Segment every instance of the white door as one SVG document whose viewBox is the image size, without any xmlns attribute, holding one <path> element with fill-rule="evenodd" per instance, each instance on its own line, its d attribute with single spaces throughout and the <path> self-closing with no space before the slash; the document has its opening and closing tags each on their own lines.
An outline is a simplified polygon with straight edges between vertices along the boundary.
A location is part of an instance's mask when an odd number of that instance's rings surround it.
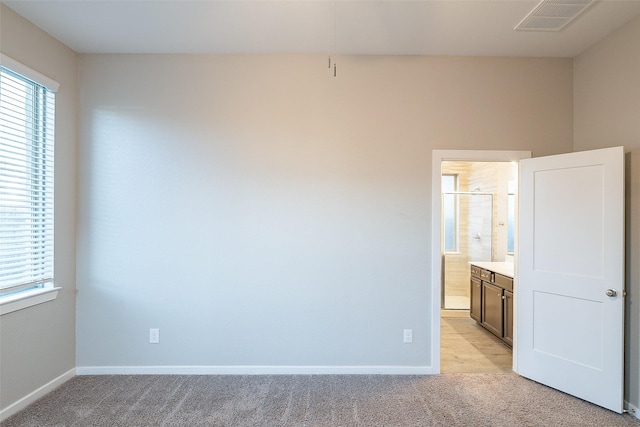
<svg viewBox="0 0 640 427">
<path fill-rule="evenodd" d="M 624 152 L 622 147 L 604 149 L 522 160 L 520 167 L 519 241 L 517 252 L 517 287 L 516 316 L 517 338 L 514 351 L 518 374 L 617 412 L 622 412 L 623 394 L 624 320 Z"/>
</svg>

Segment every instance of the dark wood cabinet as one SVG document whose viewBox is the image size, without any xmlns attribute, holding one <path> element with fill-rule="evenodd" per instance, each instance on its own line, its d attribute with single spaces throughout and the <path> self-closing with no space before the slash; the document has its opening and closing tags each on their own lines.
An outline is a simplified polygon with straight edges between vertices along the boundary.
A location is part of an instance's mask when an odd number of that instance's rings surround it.
<svg viewBox="0 0 640 427">
<path fill-rule="evenodd" d="M 503 340 L 509 346 L 513 346 L 513 278 L 472 264 L 471 267 L 470 288 L 471 301 L 470 316 L 485 328 Z"/>
<path fill-rule="evenodd" d="M 503 327 L 503 315 L 502 311 L 503 301 L 503 289 L 490 283 L 482 281 L 482 326 L 484 327 L 502 339 Z"/>
<path fill-rule="evenodd" d="M 482 286 L 482 282 L 479 278 L 471 276 L 471 280 L 470 299 L 471 297 L 470 306 L 470 316 L 479 323 L 483 322 L 481 316 L 482 308 L 481 304 Z"/>
<path fill-rule="evenodd" d="M 511 346 L 513 345 L 513 292 L 504 289 L 503 302 L 503 340 Z"/>
</svg>

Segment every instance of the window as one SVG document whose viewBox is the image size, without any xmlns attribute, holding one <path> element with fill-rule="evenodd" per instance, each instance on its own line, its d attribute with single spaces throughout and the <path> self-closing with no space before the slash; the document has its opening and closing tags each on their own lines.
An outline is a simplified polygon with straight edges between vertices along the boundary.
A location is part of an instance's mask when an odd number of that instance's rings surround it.
<svg viewBox="0 0 640 427">
<path fill-rule="evenodd" d="M 442 181 L 443 205 L 444 229 L 444 248 L 445 252 L 456 252 L 458 249 L 457 240 L 457 195 L 452 193 L 456 192 L 458 188 L 457 175 L 453 174 L 442 174 Z"/>
<path fill-rule="evenodd" d="M 57 290 L 53 285 L 54 236 L 53 231 L 54 187 L 54 90 L 15 70 L 26 70 L 28 74 L 38 77 L 37 73 L 3 56 L 0 71 L 0 292 L 1 314 L 55 298 L 55 296 L 41 297 L 46 293 Z M 27 298 L 32 298 L 31 302 L 24 302 L 17 306 L 5 307 L 5 305 Z M 7 62 L 16 66 L 10 67 Z"/>
<path fill-rule="evenodd" d="M 508 181 L 508 193 L 507 218 L 507 253 L 512 254 L 514 253 L 515 229 L 515 199 L 516 181 Z"/>
</svg>

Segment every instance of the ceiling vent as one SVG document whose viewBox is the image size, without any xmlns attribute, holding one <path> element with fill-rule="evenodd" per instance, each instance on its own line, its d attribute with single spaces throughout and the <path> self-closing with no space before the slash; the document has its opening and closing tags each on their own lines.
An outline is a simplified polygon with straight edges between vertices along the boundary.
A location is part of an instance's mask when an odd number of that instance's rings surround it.
<svg viewBox="0 0 640 427">
<path fill-rule="evenodd" d="M 560 31 L 598 0 L 542 0 L 514 29 L 518 31 Z"/>
</svg>

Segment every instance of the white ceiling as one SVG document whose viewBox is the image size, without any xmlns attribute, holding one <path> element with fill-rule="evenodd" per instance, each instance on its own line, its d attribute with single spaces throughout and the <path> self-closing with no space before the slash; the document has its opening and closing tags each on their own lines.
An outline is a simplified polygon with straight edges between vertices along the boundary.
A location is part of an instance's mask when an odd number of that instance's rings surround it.
<svg viewBox="0 0 640 427">
<path fill-rule="evenodd" d="M 427 55 L 573 57 L 640 14 L 640 0 L 600 0 L 561 32 L 521 32 L 512 29 L 538 4 L 538 0 L 497 0 L 347 1 L 244 1 L 240 0 L 212 1 L 159 0 L 109 1 L 87 0 L 3 1 L 6 5 L 79 53 L 155 53 L 326 54 Z"/>
</svg>

